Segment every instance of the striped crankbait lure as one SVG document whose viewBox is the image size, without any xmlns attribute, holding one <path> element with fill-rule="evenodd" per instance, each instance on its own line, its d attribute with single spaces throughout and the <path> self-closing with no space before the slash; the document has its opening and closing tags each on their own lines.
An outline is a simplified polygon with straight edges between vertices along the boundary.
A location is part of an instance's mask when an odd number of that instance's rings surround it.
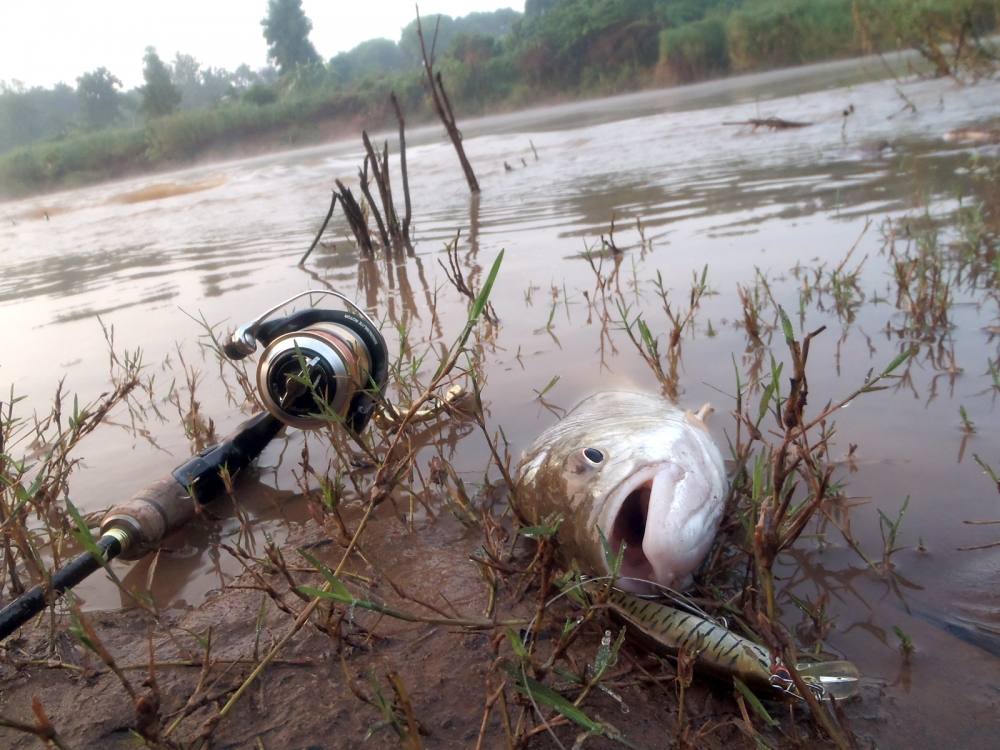
<svg viewBox="0 0 1000 750">
<path fill-rule="evenodd" d="M 604 606 L 625 623 L 630 635 L 646 642 L 653 651 L 666 651 L 673 655 L 681 648 L 694 655 L 697 665 L 722 677 L 734 676 L 754 687 L 775 689 L 785 694 L 802 699 L 787 669 L 761 645 L 738 635 L 679 597 L 684 609 L 653 600 L 640 598 L 612 587 L 609 592 Z M 796 665 L 796 671 L 817 698 L 846 699 L 858 694 L 860 678 L 857 668 L 849 661 L 829 661 L 825 662 L 803 662 Z M 598 583 L 587 583 L 584 588 L 593 594 Z"/>
</svg>

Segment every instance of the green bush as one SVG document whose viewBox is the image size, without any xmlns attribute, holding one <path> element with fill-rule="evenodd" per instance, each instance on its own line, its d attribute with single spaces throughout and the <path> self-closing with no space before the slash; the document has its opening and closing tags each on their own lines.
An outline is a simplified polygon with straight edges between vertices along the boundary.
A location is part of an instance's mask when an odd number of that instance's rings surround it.
<svg viewBox="0 0 1000 750">
<path fill-rule="evenodd" d="M 995 32 L 1000 24 L 1000 2 L 994 0 L 864 0 L 858 0 L 858 20 L 861 33 L 867 46 L 873 49 L 900 48 L 915 48 L 931 63 L 937 75 L 950 75 L 967 70 L 989 74 L 995 68 L 995 50 L 979 45 L 977 39 Z"/>
<path fill-rule="evenodd" d="M 667 70 L 674 79 L 682 81 L 692 81 L 724 73 L 729 68 L 729 59 L 726 34 L 726 24 L 722 18 L 710 18 L 662 31 L 659 40 L 659 56 L 661 68 Z"/>
<path fill-rule="evenodd" d="M 133 169 L 148 166 L 145 138 L 141 129 L 109 129 L 80 132 L 63 139 L 24 147 L 0 156 L 0 195 L 12 197 L 66 183 L 78 183 L 109 178 Z"/>
<path fill-rule="evenodd" d="M 242 99 L 252 104 L 260 106 L 274 103 L 278 98 L 277 93 L 272 86 L 265 85 L 260 83 L 255 83 L 243 93 Z"/>
<path fill-rule="evenodd" d="M 38 150 L 27 147 L 22 147 L 0 156 L 0 195 L 12 197 L 22 193 L 33 187 L 44 185 L 44 173 Z"/>
<path fill-rule="evenodd" d="M 735 72 L 792 65 L 856 53 L 858 49 L 852 16 L 851 0 L 762 0 L 744 5 L 730 14 L 727 24 L 727 42 L 730 65 Z"/>
</svg>

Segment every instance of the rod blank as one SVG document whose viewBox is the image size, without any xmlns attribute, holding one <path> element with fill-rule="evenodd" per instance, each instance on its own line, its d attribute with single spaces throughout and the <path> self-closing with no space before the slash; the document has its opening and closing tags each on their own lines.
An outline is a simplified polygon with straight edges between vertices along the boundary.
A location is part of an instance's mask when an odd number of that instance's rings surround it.
<svg viewBox="0 0 1000 750">
<path fill-rule="evenodd" d="M 115 535 L 108 534 L 103 536 L 96 543 L 104 554 L 104 560 L 98 560 L 89 551 L 81 554 L 54 574 L 49 584 L 38 584 L 0 610 L 0 640 L 4 639 L 43 610 L 48 604 L 79 583 L 106 563 L 122 552 L 121 540 Z"/>
</svg>

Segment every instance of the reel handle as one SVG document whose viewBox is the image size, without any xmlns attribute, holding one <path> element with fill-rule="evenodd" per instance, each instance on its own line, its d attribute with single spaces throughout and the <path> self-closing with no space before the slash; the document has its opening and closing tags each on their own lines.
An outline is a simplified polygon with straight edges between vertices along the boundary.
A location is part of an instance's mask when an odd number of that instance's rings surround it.
<svg viewBox="0 0 1000 750">
<path fill-rule="evenodd" d="M 252 353 L 256 349 L 256 345 L 248 351 L 247 345 L 237 340 L 235 332 L 232 337 L 222 345 L 222 350 L 225 356 L 231 360 L 240 360 Z"/>
</svg>

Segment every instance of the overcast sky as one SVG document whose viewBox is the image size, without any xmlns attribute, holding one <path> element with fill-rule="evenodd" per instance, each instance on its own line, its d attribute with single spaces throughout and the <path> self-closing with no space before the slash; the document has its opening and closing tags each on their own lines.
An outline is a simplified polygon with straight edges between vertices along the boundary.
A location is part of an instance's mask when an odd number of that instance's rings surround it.
<svg viewBox="0 0 1000 750">
<path fill-rule="evenodd" d="M 266 65 L 266 44 L 259 21 L 266 15 L 267 0 L 15 0 L 3 0 L 0 12 L 0 80 L 19 80 L 28 86 L 51 86 L 61 80 L 73 86 L 78 75 L 104 65 L 129 88 L 142 84 L 142 58 L 146 46 L 153 46 L 168 63 L 178 51 L 192 55 L 205 66 L 233 69 L 244 62 L 255 69 Z M 402 28 L 415 17 L 413 0 L 302 0 L 303 9 L 314 25 L 310 38 L 324 60 L 371 38 L 384 37 L 397 41 Z M 524 0 L 423 0 L 420 4 L 422 17 L 440 13 L 454 16 L 508 6 L 523 13 Z"/>
</svg>

